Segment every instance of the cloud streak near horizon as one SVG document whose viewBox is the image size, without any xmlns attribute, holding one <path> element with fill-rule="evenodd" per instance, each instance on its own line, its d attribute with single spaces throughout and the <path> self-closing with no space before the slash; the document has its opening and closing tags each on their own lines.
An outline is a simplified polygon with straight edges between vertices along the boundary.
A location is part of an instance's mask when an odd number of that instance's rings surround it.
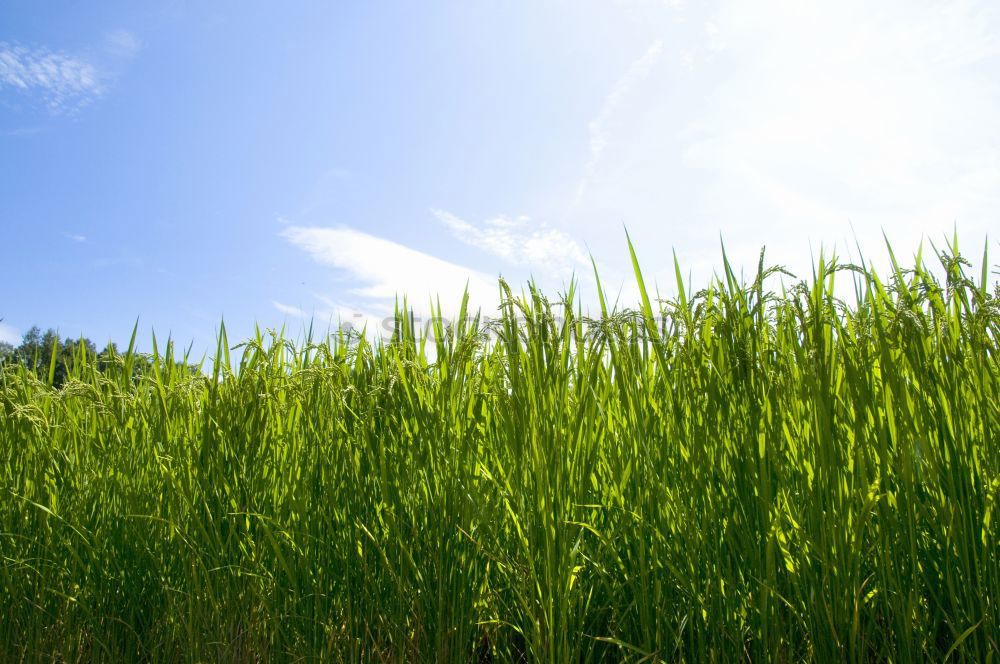
<svg viewBox="0 0 1000 664">
<path fill-rule="evenodd" d="M 396 297 L 407 297 L 409 306 L 421 309 L 439 298 L 442 306 L 449 310 L 458 304 L 467 289 L 473 307 L 491 311 L 499 305 L 499 292 L 496 279 L 482 272 L 429 255 L 398 243 L 348 228 L 290 226 L 279 234 L 294 246 L 304 251 L 316 262 L 336 268 L 352 281 L 352 286 L 347 292 L 359 300 L 363 309 L 380 313 L 391 311 Z"/>
</svg>

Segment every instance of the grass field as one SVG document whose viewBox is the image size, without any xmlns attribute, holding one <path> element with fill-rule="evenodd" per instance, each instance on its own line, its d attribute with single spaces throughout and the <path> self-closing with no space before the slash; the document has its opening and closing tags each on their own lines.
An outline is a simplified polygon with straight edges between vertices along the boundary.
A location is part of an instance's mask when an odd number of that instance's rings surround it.
<svg viewBox="0 0 1000 664">
<path fill-rule="evenodd" d="M 217 356 L 198 373 L 181 370 L 169 346 L 142 372 L 131 350 L 101 369 L 81 352 L 69 381 L 59 389 L 19 366 L 0 371 L 0 661 L 128 662 L 374 661 L 393 662 L 815 661 L 1000 661 L 1000 293 L 986 268 L 970 277 L 952 246 L 927 266 L 921 256 L 884 274 L 820 258 L 805 283 L 763 268 L 744 283 L 721 261 L 718 279 L 697 293 L 681 284 L 675 301 L 661 301 L 644 285 L 633 253 L 643 299 L 637 307 L 581 316 L 573 290 L 551 301 L 530 287 L 504 290 L 503 316 L 489 323 L 460 315 L 450 327 L 437 320 L 430 336 L 406 313 L 397 314 L 394 340 L 381 344 L 342 335 L 296 344 L 262 333 L 233 353 L 222 329 Z"/>
</svg>

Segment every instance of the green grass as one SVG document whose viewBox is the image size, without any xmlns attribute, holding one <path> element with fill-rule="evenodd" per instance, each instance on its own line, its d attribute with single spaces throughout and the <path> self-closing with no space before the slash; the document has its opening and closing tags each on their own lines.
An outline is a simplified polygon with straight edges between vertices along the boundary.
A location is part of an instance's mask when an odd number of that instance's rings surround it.
<svg viewBox="0 0 1000 664">
<path fill-rule="evenodd" d="M 259 332 L 235 357 L 222 328 L 218 354 L 203 375 L 182 371 L 170 346 L 140 373 L 131 349 L 102 370 L 81 350 L 68 382 L 59 389 L 21 367 L 0 370 L 0 660 L 5 662 L 496 661 L 563 662 L 644 661 L 727 662 L 1000 661 L 1000 403 L 1000 290 L 990 286 L 987 270 L 968 278 L 953 246 L 931 272 L 919 254 L 910 270 L 894 264 L 887 275 L 821 258 L 804 284 L 762 268 L 745 283 L 724 263 L 719 277 L 697 294 L 678 281 L 679 298 L 662 302 L 643 287 L 641 308 L 583 317 L 573 289 L 553 303 L 530 286 L 518 294 L 501 282 L 504 316 L 488 325 L 475 317 L 425 335 L 401 306 L 393 341 L 377 345 L 341 334 L 297 344 Z M 834 298 L 847 285 L 849 302 Z"/>
</svg>

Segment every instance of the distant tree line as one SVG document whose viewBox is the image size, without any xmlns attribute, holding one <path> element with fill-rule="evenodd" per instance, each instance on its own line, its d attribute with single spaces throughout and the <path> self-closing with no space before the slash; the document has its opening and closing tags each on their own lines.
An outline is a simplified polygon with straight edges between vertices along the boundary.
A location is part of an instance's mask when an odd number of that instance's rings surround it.
<svg viewBox="0 0 1000 664">
<path fill-rule="evenodd" d="M 99 353 L 95 343 L 82 335 L 76 338 L 62 338 L 55 329 L 50 328 L 43 332 L 39 326 L 33 326 L 23 335 L 21 343 L 17 346 L 0 340 L 0 368 L 18 366 L 23 367 L 35 373 L 43 380 L 47 380 L 51 370 L 53 386 L 59 387 L 64 384 L 72 374 L 74 365 L 81 362 L 94 366 L 102 372 L 108 369 L 121 354 L 114 342 L 108 342 Z M 144 373 L 152 361 L 151 357 L 143 355 L 135 355 L 133 362 L 134 371 L 136 375 Z M 187 369 L 193 373 L 199 371 L 197 366 L 187 365 Z M 182 362 L 174 362 L 179 366 L 184 366 Z"/>
</svg>

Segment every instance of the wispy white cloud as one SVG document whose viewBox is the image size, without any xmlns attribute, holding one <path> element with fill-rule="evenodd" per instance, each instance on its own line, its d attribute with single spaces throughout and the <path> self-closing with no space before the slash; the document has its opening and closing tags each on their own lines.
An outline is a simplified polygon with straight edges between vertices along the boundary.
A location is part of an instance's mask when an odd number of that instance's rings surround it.
<svg viewBox="0 0 1000 664">
<path fill-rule="evenodd" d="M 529 216 L 510 217 L 500 216 L 489 219 L 481 224 L 474 224 L 444 210 L 433 210 L 434 215 L 462 242 L 497 256 L 513 264 L 563 277 L 568 276 L 576 268 L 588 266 L 587 252 L 568 234 L 545 224 L 533 222 Z"/>
<path fill-rule="evenodd" d="M 87 239 L 85 235 L 67 232 L 62 234 L 64 237 L 74 242 L 80 243 L 84 243 Z"/>
<path fill-rule="evenodd" d="M 100 96 L 105 88 L 104 78 L 96 66 L 86 60 L 46 48 L 29 48 L 16 44 L 0 41 L 0 88 L 8 88 L 29 96 L 38 96 L 52 113 L 59 113 L 71 111 Z"/>
<path fill-rule="evenodd" d="M 491 312 L 499 303 L 498 289 L 495 278 L 473 269 L 443 260 L 400 244 L 348 228 L 337 228 L 290 226 L 280 235 L 319 262 L 342 270 L 355 283 L 345 292 L 366 301 L 369 308 L 385 311 L 396 296 L 408 296 L 411 305 L 421 307 L 432 298 L 440 297 L 441 305 L 449 311 L 458 306 L 467 287 L 472 305 Z"/>
<path fill-rule="evenodd" d="M 105 49 L 112 55 L 122 58 L 132 58 L 141 50 L 142 44 L 140 40 L 134 33 L 127 30 L 120 29 L 109 32 L 105 34 Z"/>
<path fill-rule="evenodd" d="M 648 77 L 650 71 L 656 63 L 662 50 L 662 40 L 656 40 L 647 49 L 643 55 L 631 63 L 627 70 L 605 98 L 599 113 L 588 125 L 589 140 L 589 156 L 583 177 L 578 185 L 576 195 L 576 204 L 581 201 L 590 182 L 595 176 L 600 160 L 610 141 L 608 124 L 632 90 Z"/>
<path fill-rule="evenodd" d="M 290 316 L 298 318 L 304 318 L 306 315 L 305 311 L 298 307 L 273 300 L 272 304 L 275 309 L 281 313 Z"/>
</svg>

